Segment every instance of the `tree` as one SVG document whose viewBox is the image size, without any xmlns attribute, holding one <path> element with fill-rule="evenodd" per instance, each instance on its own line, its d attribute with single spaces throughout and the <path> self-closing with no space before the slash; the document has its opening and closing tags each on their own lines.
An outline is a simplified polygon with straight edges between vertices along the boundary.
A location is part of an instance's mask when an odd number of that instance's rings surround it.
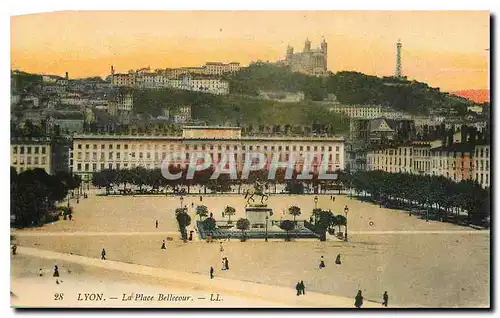
<svg viewBox="0 0 500 318">
<path fill-rule="evenodd" d="M 203 226 L 206 231 L 210 234 L 212 234 L 214 230 L 215 232 L 216 226 L 216 222 L 214 218 L 206 218 L 202 223 Z"/>
<path fill-rule="evenodd" d="M 199 217 L 201 222 L 201 218 L 203 217 L 207 217 L 208 215 L 208 208 L 204 205 L 198 205 L 196 208 L 196 213 Z"/>
<path fill-rule="evenodd" d="M 288 241 L 290 240 L 289 236 L 289 232 L 295 229 L 295 224 L 293 221 L 289 220 L 283 220 L 280 224 L 280 228 L 286 231 L 286 236 L 285 240 Z"/>
<path fill-rule="evenodd" d="M 334 219 L 334 223 L 339 227 L 339 233 L 340 231 L 340 226 L 344 226 L 345 227 L 347 223 L 347 218 L 343 215 L 340 214 L 335 216 L 331 219 Z"/>
<path fill-rule="evenodd" d="M 241 240 L 244 241 L 245 241 L 245 231 L 249 229 L 250 225 L 250 221 L 249 220 L 244 218 L 240 218 L 237 222 L 236 225 L 237 229 L 241 230 L 242 231 L 242 235 Z"/>
<path fill-rule="evenodd" d="M 187 208 L 177 208 L 175 211 L 176 219 L 178 223 L 180 232 L 183 239 L 185 242 L 187 239 L 187 234 L 186 227 L 190 225 L 191 223 L 191 218 L 187 212 Z"/>
<path fill-rule="evenodd" d="M 295 206 L 290 206 L 288 210 L 290 215 L 292 215 L 294 219 L 294 224 L 296 221 L 296 217 L 301 215 L 301 211 L 299 207 Z"/>
<path fill-rule="evenodd" d="M 226 206 L 224 210 L 224 215 L 227 216 L 228 216 L 229 220 L 228 219 L 228 224 L 231 224 L 231 216 L 234 215 L 235 215 L 236 211 L 234 207 L 230 206 Z"/>
</svg>

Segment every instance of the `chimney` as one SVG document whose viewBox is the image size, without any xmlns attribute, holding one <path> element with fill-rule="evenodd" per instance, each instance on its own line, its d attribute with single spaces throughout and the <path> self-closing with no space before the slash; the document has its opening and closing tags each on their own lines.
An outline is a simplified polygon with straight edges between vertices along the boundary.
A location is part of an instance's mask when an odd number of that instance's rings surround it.
<svg viewBox="0 0 500 318">
<path fill-rule="evenodd" d="M 67 72 L 65 72 L 65 79 L 68 80 L 69 78 L 69 73 Z"/>
</svg>

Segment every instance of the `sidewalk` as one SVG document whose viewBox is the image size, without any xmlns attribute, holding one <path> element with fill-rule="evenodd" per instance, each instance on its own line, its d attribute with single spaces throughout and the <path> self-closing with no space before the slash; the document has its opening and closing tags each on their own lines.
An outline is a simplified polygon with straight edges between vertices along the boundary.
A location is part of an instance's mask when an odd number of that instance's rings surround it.
<svg viewBox="0 0 500 318">
<path fill-rule="evenodd" d="M 55 252 L 20 246 L 17 251 L 18 254 L 32 256 L 47 259 L 61 260 L 86 266 L 92 266 L 111 270 L 115 270 L 129 273 L 166 279 L 172 282 L 188 285 L 195 288 L 232 296 L 242 297 L 248 299 L 263 300 L 281 304 L 285 307 L 354 308 L 354 297 L 350 298 L 307 291 L 307 281 L 306 284 L 306 295 L 297 297 L 295 288 L 289 288 L 228 279 L 216 277 L 210 280 L 207 268 L 207 275 L 195 274 L 175 271 L 147 266 L 100 259 Z M 364 300 L 363 308 L 378 308 L 383 309 L 382 304 Z"/>
</svg>

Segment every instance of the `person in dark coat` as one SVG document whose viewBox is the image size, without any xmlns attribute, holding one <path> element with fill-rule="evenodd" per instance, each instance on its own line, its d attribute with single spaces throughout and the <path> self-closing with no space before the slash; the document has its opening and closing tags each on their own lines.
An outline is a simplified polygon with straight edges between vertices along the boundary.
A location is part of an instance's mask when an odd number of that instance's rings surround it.
<svg viewBox="0 0 500 318">
<path fill-rule="evenodd" d="M 298 297 L 301 293 L 301 288 L 300 283 L 299 281 L 296 285 L 297 295 Z"/>
<path fill-rule="evenodd" d="M 388 306 L 388 294 L 386 290 L 383 295 L 383 300 L 382 305 L 386 307 Z"/>
<path fill-rule="evenodd" d="M 229 265 L 227 257 L 225 259 L 225 266 L 226 270 L 229 270 Z"/>
<path fill-rule="evenodd" d="M 72 221 L 72 214 L 70 214 L 68 215 L 69 221 Z"/>
<path fill-rule="evenodd" d="M 341 263 L 341 259 L 340 254 L 338 254 L 335 261 L 335 264 L 340 265 Z"/>
<path fill-rule="evenodd" d="M 214 271 L 213 267 L 210 267 L 210 278 L 213 279 L 214 277 Z"/>
<path fill-rule="evenodd" d="M 323 256 L 321 256 L 320 264 L 319 265 L 320 270 L 321 269 L 327 266 L 325 264 L 324 261 Z"/>
<path fill-rule="evenodd" d="M 195 231 L 190 231 L 189 237 L 188 240 L 191 241 L 193 240 L 193 232 Z"/>
<path fill-rule="evenodd" d="M 12 254 L 15 255 L 16 255 L 17 247 L 17 246 L 15 243 L 12 247 Z"/>
<path fill-rule="evenodd" d="M 106 260 L 106 252 L 104 248 L 103 247 L 101 254 L 101 260 Z"/>
<path fill-rule="evenodd" d="M 55 264 L 54 269 L 53 277 L 59 277 L 59 275 L 58 266 L 56 265 Z"/>
<path fill-rule="evenodd" d="M 155 227 L 158 228 L 159 223 L 157 219 L 155 222 Z"/>
<path fill-rule="evenodd" d="M 358 290 L 358 292 L 355 298 L 355 304 L 354 304 L 356 308 L 361 308 L 361 307 L 363 304 L 363 298 L 361 290 Z"/>
<path fill-rule="evenodd" d="M 225 262 L 226 258 L 224 256 L 222 259 L 222 270 L 226 270 L 226 263 Z"/>
<path fill-rule="evenodd" d="M 300 289 L 302 294 L 305 295 L 305 286 L 302 280 L 300 282 Z"/>
<path fill-rule="evenodd" d="M 166 244 L 164 239 L 162 242 L 161 249 L 166 249 Z"/>
</svg>

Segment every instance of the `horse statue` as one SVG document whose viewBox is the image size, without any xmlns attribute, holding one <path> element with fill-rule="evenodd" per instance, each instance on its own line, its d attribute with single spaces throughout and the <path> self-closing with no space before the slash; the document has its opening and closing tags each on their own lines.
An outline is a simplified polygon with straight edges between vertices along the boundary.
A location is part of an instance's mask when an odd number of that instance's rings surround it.
<svg viewBox="0 0 500 318">
<path fill-rule="evenodd" d="M 254 196 L 256 195 L 261 197 L 261 204 L 264 205 L 266 201 L 267 201 L 269 197 L 268 195 L 264 193 L 262 184 L 259 183 L 261 182 L 256 181 L 254 185 L 254 189 L 248 189 L 245 193 L 245 200 L 247 200 L 247 206 L 255 202 Z"/>
</svg>

